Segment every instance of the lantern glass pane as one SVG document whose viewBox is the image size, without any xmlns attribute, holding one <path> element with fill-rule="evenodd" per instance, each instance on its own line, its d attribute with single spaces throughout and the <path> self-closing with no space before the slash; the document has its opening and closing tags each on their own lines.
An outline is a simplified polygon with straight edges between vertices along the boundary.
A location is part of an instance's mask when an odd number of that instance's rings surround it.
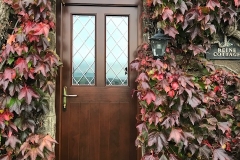
<svg viewBox="0 0 240 160">
<path fill-rule="evenodd" d="M 165 51 L 168 41 L 169 40 L 163 39 L 159 40 L 151 40 L 152 51 L 154 56 L 160 57 L 164 56 Z"/>
<path fill-rule="evenodd" d="M 168 40 L 162 40 L 162 52 L 164 56 L 164 54 L 166 49 L 167 43 L 168 45 Z"/>
</svg>

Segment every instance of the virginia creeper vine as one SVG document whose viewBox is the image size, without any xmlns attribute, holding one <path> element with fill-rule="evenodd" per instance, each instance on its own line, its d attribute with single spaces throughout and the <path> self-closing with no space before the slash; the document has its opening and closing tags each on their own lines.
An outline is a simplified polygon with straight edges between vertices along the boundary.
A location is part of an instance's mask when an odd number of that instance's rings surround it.
<svg viewBox="0 0 240 160">
<path fill-rule="evenodd" d="M 173 37 L 166 50 L 166 56 L 162 59 L 153 59 L 151 52 L 151 48 L 148 43 L 143 43 L 137 50 L 138 55 L 136 59 L 131 62 L 131 67 L 139 73 L 136 81 L 138 85 L 135 93 L 138 97 L 139 111 L 137 128 L 139 133 L 136 142 L 136 146 L 145 148 L 145 152 L 142 156 L 142 160 L 201 160 L 205 159 L 218 160 L 228 160 L 232 159 L 236 160 L 240 158 L 240 124 L 240 81 L 238 75 L 222 69 L 216 69 L 212 63 L 204 58 L 204 55 L 211 45 L 216 42 L 216 37 L 219 36 L 217 40 L 219 43 L 224 42 L 223 35 L 228 33 L 225 28 L 238 24 L 238 21 L 240 1 L 236 0 L 227 1 L 223 0 L 147 0 L 144 4 L 147 12 L 142 15 L 143 20 L 148 21 L 144 31 L 153 34 L 157 26 L 163 29 L 165 34 Z"/>
<path fill-rule="evenodd" d="M 0 100 L 0 135 L 1 139 L 0 144 L 0 159 L 8 160 L 13 159 L 29 159 L 33 160 L 38 159 L 54 159 L 54 151 L 52 145 L 57 142 L 48 135 L 43 135 L 37 132 L 39 127 L 41 127 L 40 117 L 47 112 L 49 107 L 47 95 L 53 93 L 55 89 L 55 82 L 58 66 L 61 65 L 60 60 L 53 50 L 49 49 L 49 32 L 54 32 L 55 28 L 54 18 L 51 9 L 51 1 L 47 0 L 3 0 L 2 3 L 8 4 L 11 10 L 12 23 L 10 25 L 14 28 L 9 30 L 9 35 L 5 43 L 2 47 L 0 55 L 1 68 L 0 69 L 0 89 L 1 93 Z"/>
</svg>

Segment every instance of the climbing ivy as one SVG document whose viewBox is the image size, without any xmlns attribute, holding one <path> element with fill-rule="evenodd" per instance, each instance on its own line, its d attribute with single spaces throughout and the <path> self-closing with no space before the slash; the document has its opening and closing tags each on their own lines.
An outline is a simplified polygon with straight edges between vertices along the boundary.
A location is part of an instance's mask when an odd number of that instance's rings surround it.
<svg viewBox="0 0 240 160">
<path fill-rule="evenodd" d="M 237 28 L 239 14 L 238 9 L 240 1 L 236 0 L 153 0 L 148 0 L 143 4 L 145 9 L 142 17 L 146 25 L 143 32 L 154 34 L 157 26 L 163 30 L 165 34 L 173 37 L 166 49 L 166 55 L 161 59 L 154 59 L 151 52 L 151 46 L 145 42 L 137 49 L 138 56 L 135 60 L 131 62 L 131 68 L 139 73 L 136 80 L 137 87 L 134 93 L 138 98 L 139 113 L 138 116 L 138 135 L 136 139 L 136 146 L 143 148 L 142 160 L 195 160 L 202 159 L 221 160 L 240 159 L 240 153 L 240 85 L 239 75 L 222 69 L 216 69 L 212 63 L 205 59 L 205 54 L 212 44 L 227 45 L 224 36 L 237 36 L 229 32 L 230 25 L 236 32 Z"/>
<path fill-rule="evenodd" d="M 54 32 L 55 28 L 54 16 L 53 15 L 51 9 L 52 4 L 50 0 L 2 0 L 2 3 L 6 3 L 10 7 L 11 19 L 8 32 L 9 34 L 0 52 L 0 108 L 0 159 L 8 160 L 11 159 L 29 159 L 33 160 L 38 159 L 54 159 L 53 143 L 57 143 L 51 136 L 38 133 L 38 129 L 42 126 L 42 121 L 38 119 L 48 112 L 49 106 L 47 97 L 53 93 L 55 89 L 55 80 L 57 73 L 58 66 L 61 65 L 59 58 L 54 51 L 50 49 L 49 44 L 51 40 L 49 37 L 49 32 Z"/>
</svg>

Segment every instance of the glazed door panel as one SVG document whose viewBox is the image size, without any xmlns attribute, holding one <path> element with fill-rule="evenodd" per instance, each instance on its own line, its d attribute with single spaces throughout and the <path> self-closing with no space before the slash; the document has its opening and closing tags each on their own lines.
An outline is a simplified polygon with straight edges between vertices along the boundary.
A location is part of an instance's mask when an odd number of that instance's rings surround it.
<svg viewBox="0 0 240 160">
<path fill-rule="evenodd" d="M 138 22 L 137 13 L 137 8 L 133 7 L 109 7 L 79 6 L 63 6 L 62 29 L 62 53 L 63 63 L 62 82 L 65 89 L 65 94 L 73 95 L 69 97 L 63 97 L 63 104 L 61 114 L 61 144 L 60 155 L 62 160 L 136 160 L 137 152 L 134 141 L 136 137 L 135 118 L 137 110 L 136 105 L 136 99 L 132 98 L 131 93 L 134 88 L 136 75 L 128 70 L 129 64 L 134 58 L 134 52 L 137 47 L 137 26 Z"/>
</svg>

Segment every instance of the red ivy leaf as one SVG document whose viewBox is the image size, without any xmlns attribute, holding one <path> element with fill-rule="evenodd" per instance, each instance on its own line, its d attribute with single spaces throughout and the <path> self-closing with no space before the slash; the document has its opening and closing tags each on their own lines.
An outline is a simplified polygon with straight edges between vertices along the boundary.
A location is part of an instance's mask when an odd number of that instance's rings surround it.
<svg viewBox="0 0 240 160">
<path fill-rule="evenodd" d="M 27 34 L 34 29 L 33 28 L 34 23 L 32 21 L 28 21 L 24 23 L 25 25 L 24 30 L 26 34 Z"/>
<path fill-rule="evenodd" d="M 9 102 L 10 101 L 10 97 L 5 94 L 1 94 L 0 99 L 0 108 L 3 109 L 4 109 Z"/>
<path fill-rule="evenodd" d="M 225 133 L 225 131 L 230 131 L 230 123 L 228 122 L 218 122 L 217 125 L 220 130 L 222 130 L 223 133 Z"/>
<path fill-rule="evenodd" d="M 181 82 L 182 87 L 186 88 L 186 83 L 187 85 L 185 78 L 186 77 L 181 76 L 181 78 L 180 76 L 178 80 Z"/>
<path fill-rule="evenodd" d="M 226 152 L 224 152 L 226 151 L 220 148 L 216 149 L 213 151 L 213 160 L 232 160 L 232 158 L 228 156 Z"/>
<path fill-rule="evenodd" d="M 141 85 L 144 90 L 146 90 L 150 88 L 149 84 L 146 82 L 143 81 L 139 83 L 141 84 Z"/>
<path fill-rule="evenodd" d="M 194 56 L 200 53 L 206 53 L 206 51 L 203 47 L 202 45 L 195 45 L 191 44 L 188 48 L 188 49 L 193 51 L 194 55 Z"/>
<path fill-rule="evenodd" d="M 44 154 L 47 160 L 55 160 L 55 153 L 53 152 L 47 152 Z"/>
<path fill-rule="evenodd" d="M 31 90 L 33 89 L 28 86 L 23 87 L 20 91 L 20 92 L 18 96 L 19 101 L 20 100 L 24 98 L 27 104 L 30 104 L 32 100 L 32 97 L 37 98 L 39 98 L 39 94 L 38 96 L 34 91 L 35 90 Z"/>
<path fill-rule="evenodd" d="M 2 53 L 6 55 L 3 55 L 3 57 L 4 57 L 8 56 L 10 52 L 14 53 L 15 52 L 13 46 L 9 44 L 6 45 L 5 53 Z"/>
<path fill-rule="evenodd" d="M 141 72 L 143 73 L 139 74 L 138 79 L 137 77 L 136 82 L 139 81 L 148 81 L 149 79 L 147 75 L 145 74 L 147 73 Z"/>
<path fill-rule="evenodd" d="M 14 69 L 18 69 L 20 75 L 23 75 L 24 73 L 24 71 L 28 71 L 28 66 L 26 60 L 23 58 L 19 57 L 16 61 L 15 63 L 16 67 L 15 65 Z"/>
<path fill-rule="evenodd" d="M 178 14 L 176 15 L 176 19 L 177 21 L 175 22 L 179 23 L 180 22 L 184 22 L 184 16 L 182 14 Z"/>
<path fill-rule="evenodd" d="M 51 66 L 49 67 L 54 67 L 55 64 L 57 66 L 60 65 L 59 58 L 58 58 L 56 54 L 55 56 L 55 54 L 51 52 L 47 52 L 47 53 L 44 58 L 44 62 L 46 62 Z"/>
<path fill-rule="evenodd" d="M 202 117 L 208 113 L 208 111 L 204 108 L 198 108 L 199 113 L 201 117 L 202 118 L 204 118 Z"/>
<path fill-rule="evenodd" d="M 12 0 L 4 0 L 4 2 L 10 5 L 13 3 Z"/>
<path fill-rule="evenodd" d="M 184 140 L 184 138 L 182 134 L 182 132 L 183 134 L 182 129 L 178 129 L 172 128 L 172 130 L 169 136 L 168 140 L 169 142 L 172 138 L 175 142 L 176 143 L 178 144 L 181 140 Z"/>
<path fill-rule="evenodd" d="M 40 137 L 40 135 L 38 134 L 31 134 L 26 140 L 27 143 L 29 143 L 29 142 L 33 144 L 38 143 L 39 143 Z"/>
<path fill-rule="evenodd" d="M 189 24 L 189 21 L 196 20 L 197 20 L 200 15 L 200 11 L 198 9 L 194 8 L 191 9 L 187 12 L 185 16 L 185 20 L 183 28 L 185 30 Z"/>
<path fill-rule="evenodd" d="M 143 49 L 146 50 L 149 48 L 149 44 L 148 43 L 144 43 L 142 46 Z"/>
<path fill-rule="evenodd" d="M 5 80 L 1 78 L 0 83 L 0 87 L 1 85 L 4 91 L 7 89 L 9 82 L 9 80 Z"/>
<path fill-rule="evenodd" d="M 37 73 L 41 72 L 43 76 L 44 74 L 45 78 L 48 71 L 49 72 L 50 71 L 49 66 L 43 63 L 39 63 L 38 67 L 37 65 L 34 72 Z"/>
<path fill-rule="evenodd" d="M 223 117 L 227 115 L 229 115 L 233 117 L 233 109 L 229 107 L 227 108 L 221 109 L 220 112 L 221 116 Z"/>
<path fill-rule="evenodd" d="M 34 0 L 22 0 L 18 2 L 22 3 L 20 5 L 20 7 L 23 3 L 24 7 L 28 7 L 30 4 L 34 4 Z"/>
<path fill-rule="evenodd" d="M 7 80 L 8 79 L 11 83 L 14 78 L 15 80 L 16 75 L 16 71 L 15 70 L 10 68 L 6 68 L 4 71 L 3 76 L 4 80 Z"/>
<path fill-rule="evenodd" d="M 155 144 L 156 146 L 156 151 L 157 153 L 161 151 L 163 148 L 163 147 L 167 145 L 168 143 L 164 134 L 160 132 L 153 132 L 149 134 L 148 137 L 148 146 L 151 146 Z"/>
<path fill-rule="evenodd" d="M 57 140 L 55 140 L 49 135 L 47 135 L 41 139 L 40 146 L 39 147 L 40 151 L 44 152 L 43 151 L 43 149 L 46 148 L 50 151 L 53 151 L 53 144 L 58 142 L 55 141 Z"/>
<path fill-rule="evenodd" d="M 43 159 L 44 157 L 44 156 L 42 152 L 41 152 L 39 148 L 38 148 L 32 147 L 34 148 L 30 148 L 27 152 L 27 153 L 24 157 L 23 159 L 28 159 L 29 156 L 31 159 L 31 160 L 35 160 L 37 157 L 38 156 L 42 157 Z"/>
<path fill-rule="evenodd" d="M 163 121 L 161 125 L 163 125 L 167 128 L 172 127 L 176 125 L 179 125 L 179 112 L 175 112 L 177 113 L 173 113 L 167 116 L 167 118 Z"/>
<path fill-rule="evenodd" d="M 197 35 L 201 36 L 201 31 L 199 27 L 196 26 L 191 28 L 186 32 L 191 33 L 191 40 L 195 39 Z"/>
<path fill-rule="evenodd" d="M 203 157 L 202 156 L 206 158 L 206 159 L 210 159 L 209 158 L 211 151 L 205 144 L 204 146 L 200 147 L 199 148 L 199 157 Z"/>
<path fill-rule="evenodd" d="M 185 11 L 189 10 L 188 9 L 186 4 L 183 0 L 182 2 L 181 0 L 180 9 L 183 15 L 185 12 Z"/>
<path fill-rule="evenodd" d="M 153 103 L 157 106 L 162 105 L 166 99 L 166 96 L 157 96 L 155 102 Z"/>
<path fill-rule="evenodd" d="M 12 158 L 10 154 L 3 154 L 5 155 L 1 155 L 0 158 L 2 160 L 12 160 Z"/>
<path fill-rule="evenodd" d="M 131 69 L 133 69 L 138 70 L 139 68 L 140 62 L 137 60 L 133 60 L 135 61 L 132 61 L 130 65 Z"/>
<path fill-rule="evenodd" d="M 21 44 L 25 39 L 26 35 L 24 33 L 20 33 L 16 35 L 16 40 Z"/>
<path fill-rule="evenodd" d="M 234 3 L 236 7 L 240 6 L 240 0 L 234 0 Z"/>
<path fill-rule="evenodd" d="M 47 81 L 42 88 L 43 91 L 49 91 L 47 92 L 51 95 L 54 91 L 55 89 L 55 85 L 53 81 Z"/>
<path fill-rule="evenodd" d="M 20 145 L 21 142 L 16 136 L 12 135 L 9 137 L 8 137 L 6 142 L 5 143 L 6 146 L 10 146 L 9 145 L 14 149 L 15 148 L 17 143 L 19 143 Z"/>
<path fill-rule="evenodd" d="M 17 115 L 18 113 L 18 116 L 21 112 L 21 107 L 20 109 L 21 105 L 21 101 L 17 99 L 13 98 L 11 98 L 10 101 L 11 106 L 8 108 L 10 108 L 10 112 L 11 112 L 15 111 Z"/>
<path fill-rule="evenodd" d="M 142 99 L 142 100 L 146 100 L 147 104 L 149 105 L 151 102 L 156 100 L 156 97 L 154 93 L 150 91 L 151 92 L 147 92 L 147 93 Z"/>
<path fill-rule="evenodd" d="M 218 122 L 218 120 L 214 117 L 210 118 L 207 119 L 208 123 L 212 125 L 216 125 Z"/>
<path fill-rule="evenodd" d="M 151 125 L 152 123 L 153 121 L 155 125 L 155 126 L 159 123 L 159 119 L 162 118 L 162 114 L 159 112 L 154 112 L 149 114 L 149 119 L 148 120 Z"/>
<path fill-rule="evenodd" d="M 30 56 L 26 57 L 26 61 L 27 63 L 31 61 L 32 63 L 33 61 L 33 64 L 34 68 L 37 64 L 37 61 L 41 61 L 42 59 L 36 54 L 32 54 L 34 55 L 28 55 Z"/>
<path fill-rule="evenodd" d="M 156 66 L 158 70 L 159 70 L 164 67 L 163 61 L 162 63 L 158 58 L 155 62 L 154 60 L 152 64 L 154 68 Z"/>
<path fill-rule="evenodd" d="M 28 49 L 26 48 L 19 45 L 20 44 L 15 44 L 14 47 L 15 52 L 19 55 L 17 56 L 21 56 L 22 54 L 23 49 L 26 53 L 27 51 Z M 26 49 L 27 49 L 26 51 L 25 49 Z"/>
<path fill-rule="evenodd" d="M 31 149 L 31 147 L 29 143 L 28 142 L 24 142 L 21 146 L 20 149 L 20 153 L 21 151 L 23 156 L 25 152 L 27 149 L 27 151 Z"/>
<path fill-rule="evenodd" d="M 140 123 L 142 124 L 137 125 L 136 129 L 137 127 L 137 129 L 140 133 L 144 131 L 147 131 L 147 127 L 145 123 Z"/>
<path fill-rule="evenodd" d="M 163 29 L 164 30 L 164 34 L 167 34 L 175 39 L 176 34 L 180 34 L 179 33 L 176 28 L 169 26 Z"/>
<path fill-rule="evenodd" d="M 188 147 L 192 154 L 193 155 L 199 147 L 200 146 L 198 146 L 195 144 L 190 144 Z"/>
<path fill-rule="evenodd" d="M 46 38 L 47 36 L 48 38 L 49 29 L 50 29 L 49 25 L 41 22 L 39 23 L 33 28 L 35 32 L 34 35 L 39 35 L 44 34 Z"/>
<path fill-rule="evenodd" d="M 173 19 L 173 11 L 167 7 L 166 6 L 163 10 L 162 15 L 163 20 L 166 20 L 168 18 L 172 23 Z"/>
<path fill-rule="evenodd" d="M 200 120 L 201 119 L 200 115 L 199 115 L 195 112 L 191 112 L 191 114 L 189 114 L 189 118 L 193 125 L 194 125 L 195 122 Z"/>
<path fill-rule="evenodd" d="M 188 99 L 191 99 L 192 97 L 192 91 L 190 89 L 186 88 L 185 89 L 185 90 L 188 94 L 189 95 Z"/>
<path fill-rule="evenodd" d="M 190 105 L 194 108 L 198 106 L 200 103 L 201 105 L 201 101 L 197 98 L 194 96 L 191 98 L 189 96 L 188 100 L 187 100 Z"/>
<path fill-rule="evenodd" d="M 214 25 L 212 24 L 208 24 L 208 22 L 205 26 L 205 29 L 210 29 L 210 32 L 211 34 L 216 33 L 216 29 Z"/>
<path fill-rule="evenodd" d="M 38 46 L 39 54 L 42 50 L 46 50 L 50 45 L 49 44 L 49 42 L 47 38 L 42 36 L 40 39 L 39 44 L 38 42 Z"/>
<path fill-rule="evenodd" d="M 153 0 L 153 4 L 156 5 L 156 3 L 161 4 L 163 4 L 162 0 Z"/>
<path fill-rule="evenodd" d="M 212 10 L 215 10 L 215 6 L 216 7 L 220 8 L 220 4 L 218 0 L 209 0 L 206 5 L 208 7 Z"/>
<path fill-rule="evenodd" d="M 156 155 L 156 157 L 153 155 L 146 155 L 142 157 L 142 160 L 159 160 L 159 159 Z"/>
<path fill-rule="evenodd" d="M 214 125 L 215 126 L 206 124 L 202 124 L 198 127 L 205 128 L 210 131 L 212 131 L 216 130 L 216 126 Z"/>
</svg>

